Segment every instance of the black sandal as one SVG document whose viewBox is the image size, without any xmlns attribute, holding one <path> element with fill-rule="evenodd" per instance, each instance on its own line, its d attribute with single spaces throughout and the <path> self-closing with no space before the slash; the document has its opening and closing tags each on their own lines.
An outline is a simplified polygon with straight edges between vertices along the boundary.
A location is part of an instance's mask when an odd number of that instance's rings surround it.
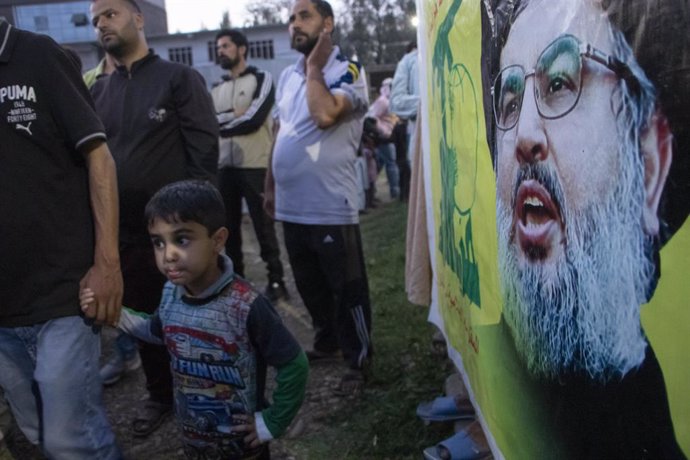
<svg viewBox="0 0 690 460">
<path fill-rule="evenodd" d="M 365 381 L 364 375 L 361 370 L 353 369 L 349 369 L 343 376 L 338 386 L 333 391 L 334 395 L 346 397 L 360 393 L 362 391 Z"/>
</svg>

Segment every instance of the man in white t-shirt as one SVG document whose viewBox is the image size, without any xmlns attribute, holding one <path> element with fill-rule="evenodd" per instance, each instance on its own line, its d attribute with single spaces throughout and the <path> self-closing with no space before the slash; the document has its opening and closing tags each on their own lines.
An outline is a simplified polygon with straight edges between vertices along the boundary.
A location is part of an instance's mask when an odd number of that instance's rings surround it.
<svg viewBox="0 0 690 460">
<path fill-rule="evenodd" d="M 312 361 L 342 354 L 349 368 L 336 391 L 342 394 L 350 394 L 359 389 L 364 381 L 362 370 L 371 354 L 370 334 L 371 318 L 368 285 L 362 251 L 358 212 L 358 192 L 355 163 L 368 101 L 366 83 L 360 65 L 345 58 L 331 40 L 334 23 L 333 10 L 328 2 L 321 0 L 297 0 L 290 11 L 289 28 L 293 48 L 303 54 L 296 63 L 283 71 L 278 84 L 276 102 L 279 127 L 266 183 L 265 204 L 267 212 L 283 223 L 286 246 L 298 290 L 312 317 L 315 330 L 314 348 L 307 353 Z"/>
</svg>

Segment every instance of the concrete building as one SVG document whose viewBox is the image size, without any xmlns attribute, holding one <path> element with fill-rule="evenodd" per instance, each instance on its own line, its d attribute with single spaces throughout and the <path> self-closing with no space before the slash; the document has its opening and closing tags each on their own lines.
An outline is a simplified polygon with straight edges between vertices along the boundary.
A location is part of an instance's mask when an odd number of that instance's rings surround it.
<svg viewBox="0 0 690 460">
<path fill-rule="evenodd" d="M 148 34 L 148 45 L 160 56 L 171 61 L 180 62 L 194 67 L 205 78 L 209 88 L 215 83 L 219 82 L 224 74 L 228 73 L 217 64 L 215 37 L 218 30 L 209 30 L 190 33 L 182 33 L 159 36 Z M 290 48 L 290 44 L 287 26 L 283 24 L 276 25 L 264 25 L 240 29 L 247 37 L 249 44 L 247 59 L 248 63 L 271 73 L 276 82 L 284 68 L 295 61 L 299 54 Z"/>
<path fill-rule="evenodd" d="M 104 54 L 95 39 L 95 32 L 90 23 L 90 0 L 0 0 L 0 17 L 4 17 L 16 27 L 38 33 L 49 35 L 59 43 L 75 50 L 81 58 L 85 70 L 96 66 Z M 165 0 L 137 0 L 146 19 L 145 29 L 149 45 L 162 58 L 192 66 L 203 75 L 209 88 L 226 73 L 217 65 L 215 47 L 215 36 L 218 30 L 207 30 L 190 33 L 168 34 Z M 296 60 L 298 54 L 291 49 L 286 25 L 266 25 L 242 29 L 249 41 L 248 59 L 249 63 L 270 72 L 277 80 L 283 68 Z"/>
<path fill-rule="evenodd" d="M 22 29 L 51 36 L 56 41 L 73 49 L 81 56 L 85 70 L 94 66 L 99 62 L 99 51 L 96 43 L 94 30 L 90 22 L 90 0 L 0 0 L 0 16 L 16 27 Z M 165 8 L 165 0 L 138 0 L 139 5 L 146 18 L 146 26 L 148 33 L 156 35 L 163 35 L 167 33 L 167 16 Z"/>
<path fill-rule="evenodd" d="M 89 9 L 91 0 L 0 0 L 0 16 L 4 16 L 12 25 L 22 29 L 51 36 L 59 43 L 75 43 L 93 42 L 94 34 L 90 22 Z M 165 9 L 165 0 L 139 0 L 140 7 L 147 20 L 147 28 L 151 34 L 159 35 L 167 33 L 167 15 Z"/>
</svg>

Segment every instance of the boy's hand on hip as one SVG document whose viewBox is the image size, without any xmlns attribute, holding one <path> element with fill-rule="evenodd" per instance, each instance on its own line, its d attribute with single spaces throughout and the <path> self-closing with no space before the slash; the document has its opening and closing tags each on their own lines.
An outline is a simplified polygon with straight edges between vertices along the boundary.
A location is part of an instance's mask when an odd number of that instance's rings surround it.
<svg viewBox="0 0 690 460">
<path fill-rule="evenodd" d="M 233 422 L 232 432 L 247 433 L 242 440 L 247 448 L 255 448 L 260 446 L 261 442 L 259 439 L 256 427 L 255 419 L 252 415 L 244 414 L 235 414 L 232 416 Z"/>
<path fill-rule="evenodd" d="M 122 276 L 119 264 L 114 265 L 94 264 L 89 270 L 80 283 L 80 291 L 89 290 L 91 298 L 86 309 L 80 292 L 80 303 L 87 318 L 92 318 L 96 324 L 105 324 L 116 326 L 118 322 L 122 305 L 123 285 Z"/>
</svg>

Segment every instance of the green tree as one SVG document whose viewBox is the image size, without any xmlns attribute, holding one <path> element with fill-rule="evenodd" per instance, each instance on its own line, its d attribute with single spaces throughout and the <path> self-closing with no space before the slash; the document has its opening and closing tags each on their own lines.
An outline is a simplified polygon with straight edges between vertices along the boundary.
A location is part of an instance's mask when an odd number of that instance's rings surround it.
<svg viewBox="0 0 690 460">
<path fill-rule="evenodd" d="M 250 16 L 244 25 L 249 26 L 254 26 L 268 24 L 279 24 L 286 23 L 288 18 L 289 12 L 292 5 L 292 0 L 263 0 L 259 2 L 252 2 L 246 6 L 246 10 Z"/>
<path fill-rule="evenodd" d="M 345 53 L 349 55 L 355 55 L 364 65 L 375 64 L 395 63 L 401 58 L 408 43 L 416 38 L 416 30 L 411 22 L 411 18 L 416 15 L 415 0 L 344 0 L 344 9 L 337 15 L 338 29 L 337 39 Z"/>
<path fill-rule="evenodd" d="M 231 23 L 230 19 L 229 12 L 228 10 L 225 10 L 222 15 L 222 19 L 219 25 L 220 30 L 221 29 L 230 29 L 231 27 Z"/>
</svg>

